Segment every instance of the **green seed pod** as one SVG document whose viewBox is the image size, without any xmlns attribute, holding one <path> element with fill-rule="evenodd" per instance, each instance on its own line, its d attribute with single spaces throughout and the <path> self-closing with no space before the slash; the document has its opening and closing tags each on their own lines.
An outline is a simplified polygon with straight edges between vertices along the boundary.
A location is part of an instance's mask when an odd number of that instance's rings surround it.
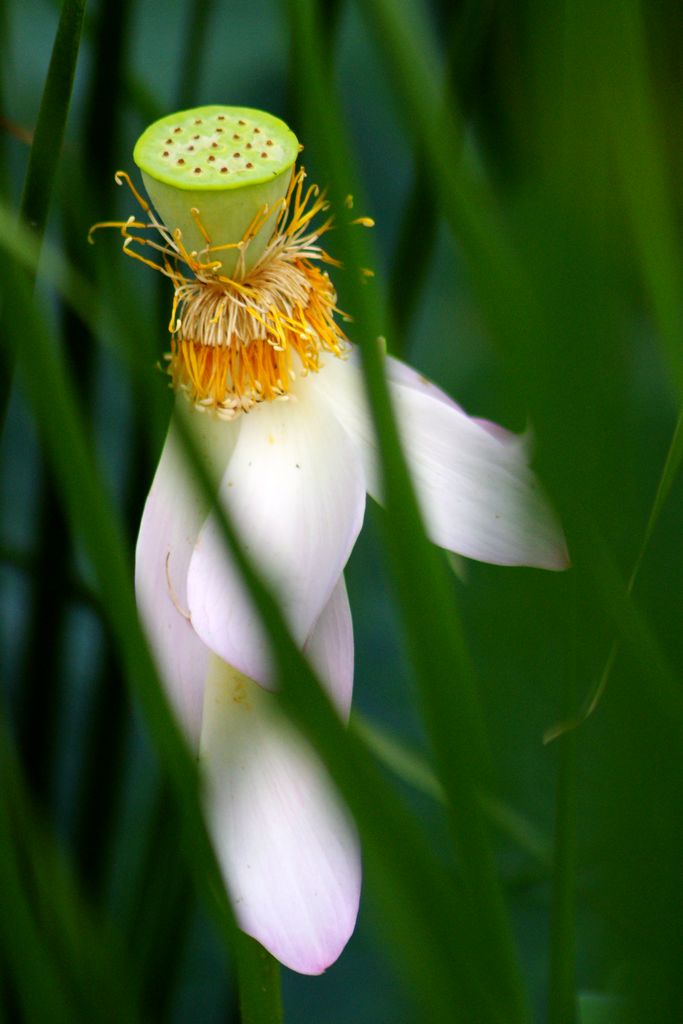
<svg viewBox="0 0 683 1024">
<path fill-rule="evenodd" d="M 237 243 L 242 239 L 257 215 L 266 207 L 271 211 L 255 238 L 251 240 L 245 253 L 244 272 L 248 271 L 262 254 L 272 234 L 300 147 L 297 139 L 285 123 L 269 114 L 249 108 L 212 105 L 172 114 L 153 123 L 138 139 L 133 155 L 153 205 L 169 231 L 181 230 L 183 246 L 190 252 L 199 252 L 209 245 L 197 222 L 205 229 L 212 247 Z M 238 262 L 238 251 L 229 249 L 206 255 L 206 261 L 220 260 L 225 274 L 232 275 Z"/>
</svg>

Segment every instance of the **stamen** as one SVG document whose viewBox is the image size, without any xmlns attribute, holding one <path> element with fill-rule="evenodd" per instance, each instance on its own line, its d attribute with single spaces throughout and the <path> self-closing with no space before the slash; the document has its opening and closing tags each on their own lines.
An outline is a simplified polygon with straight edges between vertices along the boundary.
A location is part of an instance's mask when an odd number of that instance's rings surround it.
<svg viewBox="0 0 683 1024">
<path fill-rule="evenodd" d="M 201 219 L 199 209 L 196 207 L 192 207 L 190 211 L 192 217 L 198 229 L 207 243 L 208 246 L 211 246 L 211 239 Z"/>
<path fill-rule="evenodd" d="M 231 419 L 263 401 L 286 400 L 296 378 L 320 370 L 320 354 L 326 352 L 344 359 L 350 344 L 334 315 L 350 320 L 336 305 L 337 296 L 329 276 L 318 264 L 341 265 L 320 246 L 318 239 L 333 226 L 330 216 L 318 227 L 311 226 L 314 218 L 329 208 L 325 193 L 312 184 L 304 191 L 305 172 L 301 168 L 291 179 L 286 197 L 277 208 L 265 206 L 258 210 L 240 241 L 213 245 L 196 206 L 189 211 L 206 245 L 201 251 L 187 251 L 179 229 L 171 232 L 157 220 L 148 203 L 139 195 L 125 172 L 119 172 L 116 181 L 126 183 L 149 219 L 147 223 L 134 219 L 94 225 L 90 234 L 102 227 L 116 227 L 122 232 L 124 253 L 169 277 L 175 288 L 168 327 L 171 343 L 167 369 L 174 389 L 183 391 L 196 409 L 212 411 L 221 418 Z M 246 274 L 246 254 L 251 243 L 277 210 L 276 229 L 261 257 Z M 238 251 L 237 265 L 229 278 L 215 254 L 228 250 Z M 145 257 L 132 246 L 153 248 L 159 255 L 160 263 Z M 372 227 L 372 218 L 359 217 L 353 223 Z M 151 230 L 156 231 L 156 240 L 132 232 Z M 167 566 L 168 589 L 173 598 Z"/>
<path fill-rule="evenodd" d="M 145 212 L 149 211 L 150 207 L 146 200 L 143 198 L 135 188 L 128 174 L 124 171 L 117 171 L 114 176 L 115 183 L 120 186 L 124 182 L 125 182 L 133 194 L 138 203 Z"/>
</svg>

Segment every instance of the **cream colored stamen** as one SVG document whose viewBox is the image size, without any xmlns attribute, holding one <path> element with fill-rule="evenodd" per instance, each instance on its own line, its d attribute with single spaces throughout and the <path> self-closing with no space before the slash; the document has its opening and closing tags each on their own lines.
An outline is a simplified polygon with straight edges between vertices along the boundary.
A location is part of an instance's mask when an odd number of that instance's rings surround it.
<svg viewBox="0 0 683 1024">
<path fill-rule="evenodd" d="M 180 231 L 170 232 L 158 222 L 148 204 L 137 194 L 126 174 L 119 176 L 128 183 L 149 219 L 149 224 L 131 219 L 94 226 L 119 227 L 123 236 L 125 253 L 168 276 L 174 283 L 174 298 L 170 322 L 171 352 L 166 356 L 173 389 L 184 392 L 196 409 L 211 410 L 227 420 L 263 401 L 287 398 L 295 378 L 320 369 L 319 355 L 324 351 L 343 358 L 349 347 L 347 338 L 335 320 L 338 309 L 335 289 L 320 263 L 339 265 L 319 246 L 319 237 L 331 227 L 331 218 L 315 230 L 310 223 L 329 206 L 315 185 L 304 191 L 304 170 L 294 174 L 287 196 L 283 200 L 274 235 L 257 263 L 246 274 L 245 259 L 249 244 L 268 220 L 268 207 L 259 211 L 239 243 L 213 246 L 203 227 L 199 209 L 191 212 L 207 244 L 200 252 L 187 252 Z M 237 266 L 232 278 L 223 274 L 219 253 L 227 249 L 238 250 Z M 148 238 L 134 232 L 143 228 L 155 230 L 156 235 Z M 150 249 L 150 258 L 139 253 L 132 245 Z"/>
</svg>

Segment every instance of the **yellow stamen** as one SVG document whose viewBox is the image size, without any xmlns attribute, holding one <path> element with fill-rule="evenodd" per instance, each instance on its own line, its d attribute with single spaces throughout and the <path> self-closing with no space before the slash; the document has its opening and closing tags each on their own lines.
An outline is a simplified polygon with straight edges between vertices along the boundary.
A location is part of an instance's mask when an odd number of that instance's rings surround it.
<svg viewBox="0 0 683 1024">
<path fill-rule="evenodd" d="M 190 211 L 192 217 L 198 229 L 209 247 L 211 246 L 212 241 L 201 219 L 199 209 L 196 207 L 192 207 Z"/>
<path fill-rule="evenodd" d="M 138 203 L 145 212 L 149 212 L 150 207 L 146 200 L 140 194 L 135 188 L 128 174 L 124 171 L 117 171 L 114 177 L 116 184 L 120 186 L 124 182 L 125 182 L 133 194 Z"/>
<path fill-rule="evenodd" d="M 131 217 L 126 221 L 97 223 L 90 232 L 106 226 L 120 229 L 125 253 L 170 278 L 175 287 L 169 327 L 171 350 L 166 358 L 173 388 L 184 392 L 195 407 L 230 419 L 261 402 L 286 398 L 296 377 L 319 371 L 323 351 L 342 358 L 348 352 L 348 340 L 335 319 L 335 314 L 350 320 L 336 305 L 336 293 L 327 273 L 316 264 L 341 265 L 321 248 L 317 240 L 333 226 L 331 216 L 320 227 L 312 227 L 313 218 L 330 208 L 325 195 L 313 184 L 304 191 L 304 169 L 294 174 L 278 215 L 275 232 L 258 262 L 245 274 L 245 255 L 250 243 L 269 220 L 272 209 L 260 208 L 239 242 L 213 245 L 196 207 L 190 212 L 206 244 L 204 250 L 188 252 L 178 229 L 172 232 L 157 220 L 148 203 L 138 193 L 125 172 L 116 173 L 117 184 L 125 182 L 149 218 L 148 224 Z M 228 249 L 238 249 L 238 261 L 232 277 L 225 276 L 215 254 Z M 131 246 L 149 246 L 160 255 L 161 263 L 145 257 Z M 156 238 L 145 238 L 132 231 L 156 230 Z M 372 219 L 362 217 L 353 222 L 371 227 Z"/>
</svg>

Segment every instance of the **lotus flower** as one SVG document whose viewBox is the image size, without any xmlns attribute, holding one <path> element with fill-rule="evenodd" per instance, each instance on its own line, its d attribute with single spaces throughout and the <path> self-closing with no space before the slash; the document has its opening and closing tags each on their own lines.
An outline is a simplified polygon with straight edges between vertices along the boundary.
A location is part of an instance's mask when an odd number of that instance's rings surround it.
<svg viewBox="0 0 683 1024">
<path fill-rule="evenodd" d="M 188 175 L 232 174 L 230 159 L 222 155 L 227 173 L 212 167 L 225 131 L 252 142 L 266 160 L 275 142 L 286 151 L 287 128 L 261 112 L 214 106 L 171 116 L 147 130 L 135 152 L 162 223 L 139 196 L 150 220 L 121 223 L 130 255 L 132 239 L 162 254 L 158 268 L 174 281 L 175 291 L 169 370 L 180 415 L 185 416 L 243 546 L 275 593 L 292 634 L 310 660 L 344 720 L 350 709 L 354 659 L 352 623 L 343 572 L 363 522 L 366 493 L 381 501 L 376 442 L 356 353 L 335 321 L 336 295 L 320 264 L 330 262 L 310 221 L 327 205 L 314 188 L 303 193 L 303 175 L 287 173 L 281 207 L 272 198 L 236 232 L 239 242 L 212 242 L 218 232 L 208 224 L 214 209 L 201 195 L 179 227 L 180 214 L 158 183 L 172 189 L 152 160 L 184 163 L 191 137 L 203 155 L 189 161 Z M 172 705 L 204 767 L 207 819 L 239 924 L 287 966 L 304 974 L 319 974 L 338 957 L 354 928 L 360 894 L 360 858 L 356 832 L 315 752 L 280 714 L 272 692 L 275 672 L 265 632 L 207 502 L 197 491 L 172 425 L 145 507 L 136 551 L 136 586 L 140 612 Z M 494 564 L 565 568 L 566 554 L 562 534 L 529 468 L 526 441 L 493 424 L 470 417 L 443 392 L 401 361 L 386 357 L 386 375 L 406 457 L 431 539 L 445 549 Z M 189 249 L 187 239 L 194 229 L 199 248 Z M 152 227 L 159 242 L 135 231 Z M 270 216 L 266 241 L 259 237 Z"/>
</svg>

